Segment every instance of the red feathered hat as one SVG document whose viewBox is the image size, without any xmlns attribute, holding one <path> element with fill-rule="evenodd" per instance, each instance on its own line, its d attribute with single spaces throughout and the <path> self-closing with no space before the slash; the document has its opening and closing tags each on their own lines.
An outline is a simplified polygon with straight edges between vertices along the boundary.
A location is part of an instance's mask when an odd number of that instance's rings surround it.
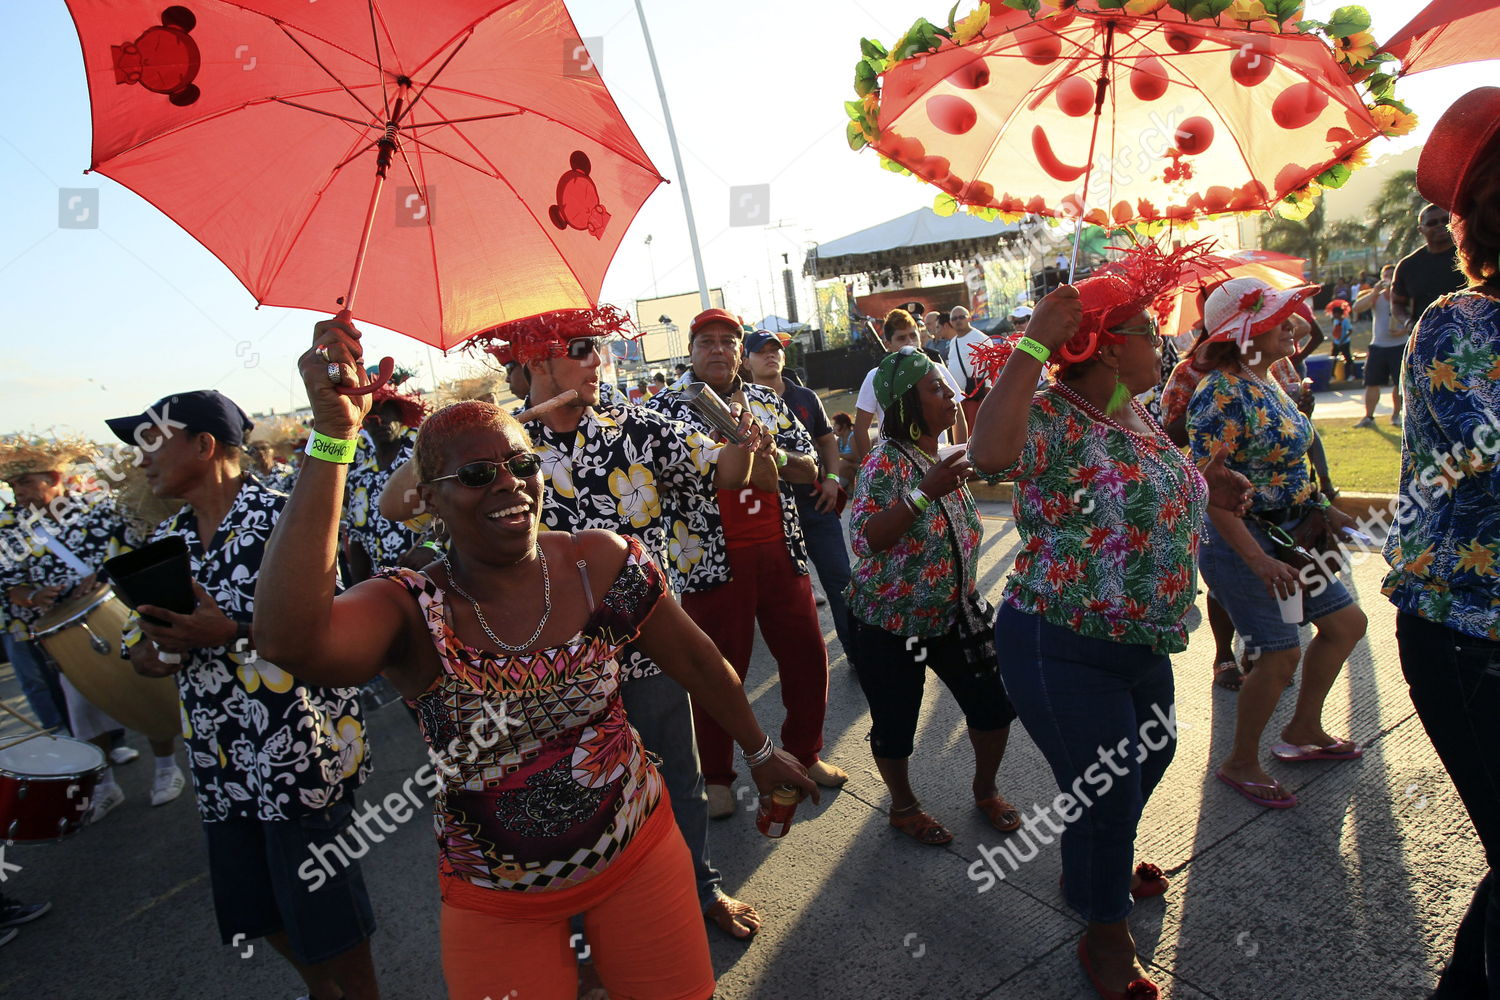
<svg viewBox="0 0 1500 1000">
<path fill-rule="evenodd" d="M 1051 362 L 1055 365 L 1078 363 L 1093 357 L 1105 344 L 1122 342 L 1124 337 L 1110 332 L 1144 311 L 1151 311 L 1161 297 L 1183 286 L 1184 282 L 1216 268 L 1202 258 L 1208 256 L 1212 240 L 1202 240 L 1167 253 L 1152 242 L 1113 250 L 1124 255 L 1076 284 L 1082 307 L 1082 318 L 1077 333 L 1054 353 Z M 1003 343 L 972 347 L 975 370 L 982 372 L 992 381 L 997 380 L 1014 346 L 1023 334 L 1018 333 Z"/>
<path fill-rule="evenodd" d="M 402 424 L 408 427 L 418 428 L 430 410 L 428 406 L 418 395 L 402 393 L 388 385 L 384 385 L 373 393 L 371 399 L 371 412 L 377 410 L 385 404 L 393 404 L 398 407 Z"/>
<path fill-rule="evenodd" d="M 477 335 L 470 343 L 504 363 L 513 360 L 525 364 L 529 361 L 564 356 L 569 341 L 581 338 L 613 336 L 635 339 L 642 335 L 627 313 L 611 305 L 602 304 L 594 308 L 560 310 L 508 322 Z"/>
</svg>

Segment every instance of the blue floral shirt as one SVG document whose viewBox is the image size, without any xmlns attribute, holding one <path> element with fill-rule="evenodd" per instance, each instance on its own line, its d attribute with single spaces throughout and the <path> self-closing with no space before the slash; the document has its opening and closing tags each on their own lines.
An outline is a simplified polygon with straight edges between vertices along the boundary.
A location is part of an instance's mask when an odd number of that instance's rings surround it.
<svg viewBox="0 0 1500 1000">
<path fill-rule="evenodd" d="M 1252 511 L 1283 509 L 1308 502 L 1317 490 L 1306 455 L 1314 436 L 1312 424 L 1274 380 L 1268 382 L 1247 378 L 1237 373 L 1216 370 L 1208 374 L 1194 392 L 1188 404 L 1187 424 L 1192 456 L 1200 466 L 1212 455 L 1215 443 L 1223 442 L 1227 448 L 1225 466 L 1248 477 L 1254 489 Z"/>
<path fill-rule="evenodd" d="M 1402 376 L 1407 401 L 1395 526 L 1388 536 L 1383 554 L 1392 567 L 1382 590 L 1399 609 L 1472 636 L 1500 640 L 1500 474 L 1496 460 L 1500 450 L 1500 301 L 1475 291 L 1446 294 L 1425 311 L 1407 346 Z"/>
</svg>

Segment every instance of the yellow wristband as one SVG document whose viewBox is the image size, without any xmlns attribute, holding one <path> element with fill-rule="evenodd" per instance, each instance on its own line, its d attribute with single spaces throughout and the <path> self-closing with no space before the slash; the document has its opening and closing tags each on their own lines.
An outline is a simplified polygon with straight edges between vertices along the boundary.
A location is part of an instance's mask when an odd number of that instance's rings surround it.
<svg viewBox="0 0 1500 1000">
<path fill-rule="evenodd" d="M 311 457 L 338 464 L 349 464 L 353 462 L 357 449 L 358 439 L 337 439 L 314 431 L 308 440 L 304 453 Z"/>
<path fill-rule="evenodd" d="M 1031 356 L 1042 363 L 1046 363 L 1050 357 L 1051 351 L 1043 344 L 1029 337 L 1024 336 L 1014 345 L 1015 349 Z"/>
</svg>

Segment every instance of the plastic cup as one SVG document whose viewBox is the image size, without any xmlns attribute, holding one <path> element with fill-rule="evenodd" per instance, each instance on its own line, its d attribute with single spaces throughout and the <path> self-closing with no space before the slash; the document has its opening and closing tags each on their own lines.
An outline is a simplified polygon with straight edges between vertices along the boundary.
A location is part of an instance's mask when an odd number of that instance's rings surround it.
<svg viewBox="0 0 1500 1000">
<path fill-rule="evenodd" d="M 1284 623 L 1298 624 L 1302 622 L 1304 613 L 1303 606 L 1303 593 L 1299 586 L 1288 598 L 1278 598 L 1278 602 L 1281 618 Z"/>
</svg>

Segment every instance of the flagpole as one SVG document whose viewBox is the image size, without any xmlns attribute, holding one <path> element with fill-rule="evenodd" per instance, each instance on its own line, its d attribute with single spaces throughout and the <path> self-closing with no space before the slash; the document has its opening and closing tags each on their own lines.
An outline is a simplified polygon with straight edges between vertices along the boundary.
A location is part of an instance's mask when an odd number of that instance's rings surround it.
<svg viewBox="0 0 1500 1000">
<path fill-rule="evenodd" d="M 642 6 L 642 0 L 635 0 L 636 7 L 651 66 L 659 94 L 670 145 L 679 181 L 700 296 L 701 307 L 706 310 L 711 307 L 706 276 L 682 159 L 658 63 Z"/>
</svg>

